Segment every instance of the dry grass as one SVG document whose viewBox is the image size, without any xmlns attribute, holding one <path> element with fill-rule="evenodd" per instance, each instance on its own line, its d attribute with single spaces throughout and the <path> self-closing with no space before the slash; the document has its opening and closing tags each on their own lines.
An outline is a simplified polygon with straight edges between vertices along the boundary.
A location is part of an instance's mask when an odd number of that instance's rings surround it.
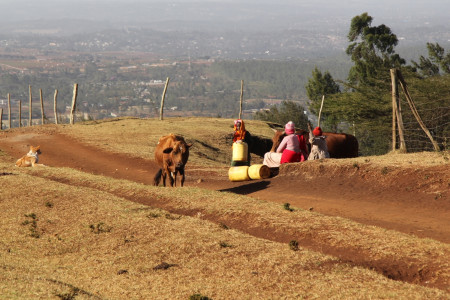
<svg viewBox="0 0 450 300">
<path fill-rule="evenodd" d="M 449 255 L 449 246 L 430 240 L 424 240 L 374 227 L 364 226 L 339 218 L 327 217 L 305 211 L 287 212 L 278 205 L 231 194 L 200 190 L 195 188 L 166 189 L 90 175 L 68 169 L 47 168 L 43 169 L 15 169 L 6 164 L 0 164 L 0 172 L 12 174 L 0 177 L 3 189 L 0 198 L 1 233 L 0 246 L 1 260 L 0 289 L 4 298 L 31 299 L 56 299 L 63 295 L 78 293 L 77 299 L 91 298 L 110 299 L 188 299 L 190 295 L 199 294 L 216 299 L 286 299 L 319 298 L 357 299 L 362 295 L 369 299 L 443 299 L 449 295 L 442 291 L 390 280 L 372 270 L 343 263 L 333 257 L 306 250 L 300 243 L 300 251 L 292 251 L 287 244 L 268 241 L 232 229 L 228 230 L 204 219 L 207 215 L 219 213 L 237 218 L 247 215 L 254 219 L 254 227 L 266 224 L 289 230 L 308 231 L 322 239 L 328 239 L 331 244 L 353 244 L 355 248 L 372 253 L 374 260 L 393 255 L 442 264 L 442 276 L 448 276 L 448 264 L 443 259 Z M 164 210 L 137 204 L 127 200 L 135 198 L 146 199 L 154 203 L 167 202 L 167 206 L 199 212 L 192 217 L 174 214 Z M 39 238 L 31 237 L 30 224 L 24 224 L 30 214 L 35 214 Z M 153 269 L 163 262 L 173 266 L 167 269 Z M 323 228 L 341 228 L 335 231 Z"/>
<path fill-rule="evenodd" d="M 450 164 L 450 155 L 448 151 L 443 151 L 441 152 L 428 152 L 408 153 L 404 153 L 392 152 L 386 155 L 361 157 L 349 159 L 341 160 L 332 160 L 326 163 L 346 164 L 351 163 L 360 165 L 369 164 L 376 166 L 385 166 L 394 168 L 397 167 L 412 167 L 410 168 L 422 167 L 439 166 L 443 165 Z"/>
</svg>

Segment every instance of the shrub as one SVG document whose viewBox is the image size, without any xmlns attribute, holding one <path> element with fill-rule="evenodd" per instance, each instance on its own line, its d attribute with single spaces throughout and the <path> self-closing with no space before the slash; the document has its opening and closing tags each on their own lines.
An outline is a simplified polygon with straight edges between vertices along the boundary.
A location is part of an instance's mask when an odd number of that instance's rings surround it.
<svg viewBox="0 0 450 300">
<path fill-rule="evenodd" d="M 206 296 L 204 296 L 200 294 L 194 294 L 190 296 L 189 299 L 190 300 L 212 300 L 212 299 Z"/>
<path fill-rule="evenodd" d="M 98 234 L 102 233 L 109 232 L 112 230 L 112 227 L 108 226 L 101 222 L 96 225 L 91 224 L 89 227 L 93 233 Z"/>
<path fill-rule="evenodd" d="M 291 240 L 289 244 L 289 248 L 294 251 L 298 251 L 299 249 L 299 245 L 298 241 L 294 240 Z"/>
<path fill-rule="evenodd" d="M 284 206 L 284 209 L 292 212 L 293 210 L 294 212 L 294 209 L 290 207 L 290 203 L 284 203 L 283 208 Z"/>
</svg>

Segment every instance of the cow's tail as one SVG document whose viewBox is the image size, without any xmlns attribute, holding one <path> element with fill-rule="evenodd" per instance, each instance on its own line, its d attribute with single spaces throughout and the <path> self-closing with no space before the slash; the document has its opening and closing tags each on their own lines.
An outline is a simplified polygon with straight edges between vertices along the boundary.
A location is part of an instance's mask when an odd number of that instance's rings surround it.
<svg viewBox="0 0 450 300">
<path fill-rule="evenodd" d="M 161 180 L 162 173 L 162 169 L 159 169 L 155 176 L 154 175 L 153 184 L 154 186 L 158 186 Z"/>
</svg>

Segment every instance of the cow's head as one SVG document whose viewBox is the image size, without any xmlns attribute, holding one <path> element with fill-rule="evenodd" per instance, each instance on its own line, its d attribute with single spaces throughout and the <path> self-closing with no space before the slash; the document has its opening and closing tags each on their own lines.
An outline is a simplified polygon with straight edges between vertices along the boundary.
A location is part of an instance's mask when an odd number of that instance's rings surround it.
<svg viewBox="0 0 450 300">
<path fill-rule="evenodd" d="M 280 144 L 282 140 L 286 135 L 286 134 L 284 131 L 278 130 L 273 129 L 274 133 L 274 135 L 272 139 L 273 144 L 272 145 L 271 152 L 276 152 L 276 150 Z"/>
<path fill-rule="evenodd" d="M 190 143 L 188 144 L 182 141 L 176 141 L 172 147 L 165 148 L 163 151 L 164 159 L 167 164 L 172 172 L 176 170 L 183 169 L 188 160 L 189 154 L 189 148 L 193 145 Z"/>
</svg>

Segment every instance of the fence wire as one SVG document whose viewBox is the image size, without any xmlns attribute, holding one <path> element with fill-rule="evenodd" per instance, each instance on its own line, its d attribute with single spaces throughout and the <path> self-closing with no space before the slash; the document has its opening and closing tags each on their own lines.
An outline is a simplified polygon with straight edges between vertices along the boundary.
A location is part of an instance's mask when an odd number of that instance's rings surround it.
<svg viewBox="0 0 450 300">
<path fill-rule="evenodd" d="M 450 134 L 450 99 L 446 98 L 430 99 L 426 97 L 412 97 L 417 110 L 420 117 L 433 138 L 437 143 L 441 151 L 442 150 L 449 150 Z M 435 151 L 431 141 L 419 124 L 419 123 L 413 114 L 408 104 L 404 95 L 400 95 L 400 103 L 402 111 L 402 116 L 404 127 L 404 135 L 407 152 Z"/>
</svg>

